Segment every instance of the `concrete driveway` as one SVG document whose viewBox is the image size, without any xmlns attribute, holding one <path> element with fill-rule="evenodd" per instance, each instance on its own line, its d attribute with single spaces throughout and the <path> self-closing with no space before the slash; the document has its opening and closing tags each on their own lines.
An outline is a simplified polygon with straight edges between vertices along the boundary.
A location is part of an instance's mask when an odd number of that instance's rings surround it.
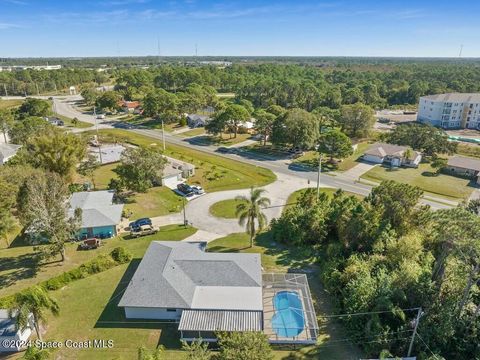
<svg viewBox="0 0 480 360">
<path fill-rule="evenodd" d="M 355 181 L 358 181 L 362 175 L 372 169 L 376 166 L 378 166 L 378 164 L 374 164 L 365 162 L 360 162 L 352 168 L 338 175 L 339 177 Z"/>
</svg>

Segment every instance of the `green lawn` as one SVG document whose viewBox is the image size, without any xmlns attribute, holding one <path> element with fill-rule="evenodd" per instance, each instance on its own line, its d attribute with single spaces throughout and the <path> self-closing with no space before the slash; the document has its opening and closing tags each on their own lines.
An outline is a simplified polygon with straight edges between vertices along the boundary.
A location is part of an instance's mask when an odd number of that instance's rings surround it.
<svg viewBox="0 0 480 360">
<path fill-rule="evenodd" d="M 353 154 L 339 162 L 336 163 L 336 165 L 332 165 L 327 157 L 324 157 L 322 164 L 322 171 L 338 171 L 342 172 L 350 169 L 356 165 L 358 159 L 365 151 L 370 145 L 368 142 L 362 142 L 358 144 L 357 148 Z M 318 165 L 318 153 L 315 151 L 307 151 L 304 155 L 294 160 L 294 163 L 298 163 L 317 169 Z"/>
<path fill-rule="evenodd" d="M 186 228 L 179 225 L 170 225 L 161 228 L 157 234 L 136 239 L 129 239 L 128 235 L 116 237 L 104 241 L 104 246 L 96 250 L 86 251 L 77 251 L 77 244 L 72 243 L 68 243 L 66 247 L 66 259 L 64 263 L 57 262 L 53 262 L 39 266 L 35 258 L 35 253 L 32 246 L 14 246 L 0 251 L 0 289 L 0 297 L 11 294 L 45 280 L 83 264 L 97 255 L 107 253 L 117 246 L 123 246 L 131 251 L 135 258 L 142 257 L 151 240 L 181 240 L 195 233 L 196 229 L 190 227 Z"/>
<path fill-rule="evenodd" d="M 142 217 L 152 217 L 166 215 L 170 213 L 179 212 L 182 208 L 182 197 L 179 196 L 169 188 L 161 186 L 151 188 L 145 193 L 136 193 L 129 197 L 124 208 L 126 212 L 132 212 L 131 219 Z M 113 171 L 119 163 L 103 165 L 94 171 L 94 178 L 96 189 L 107 189 L 110 179 L 118 177 L 114 171 Z"/>
<path fill-rule="evenodd" d="M 232 218 L 236 218 L 236 208 L 240 203 L 244 203 L 244 201 L 232 199 L 230 199 L 226 200 L 220 201 L 212 205 L 209 210 L 212 215 L 221 218 L 226 218 L 230 219 Z"/>
<path fill-rule="evenodd" d="M 23 100 L 0 100 L 0 110 L 3 109 L 9 109 L 18 107 L 22 104 Z"/>
<path fill-rule="evenodd" d="M 188 148 L 167 143 L 167 148 L 165 154 L 174 158 L 194 164 L 196 168 L 194 176 L 189 179 L 189 183 L 193 183 L 200 184 L 205 190 L 210 192 L 246 188 L 253 186 L 263 186 L 275 181 L 276 177 L 270 170 L 264 168 L 214 155 Z M 144 146 L 160 146 L 161 140 L 142 135 L 136 133 L 118 129 L 100 130 L 100 134 L 110 142 L 122 141 Z"/>
<path fill-rule="evenodd" d="M 205 128 L 201 127 L 198 127 L 182 133 L 178 134 L 179 135 L 183 137 L 190 137 L 197 136 L 205 134 Z"/>
<path fill-rule="evenodd" d="M 170 189 L 171 188 L 160 186 L 162 187 L 155 187 L 150 189 L 145 193 L 137 193 L 133 195 L 129 201 L 133 201 L 126 204 L 124 208 L 126 212 L 132 212 L 130 219 L 135 219 L 143 217 L 153 217 L 165 215 L 172 213 L 180 212 L 183 205 L 183 198 Z"/>
<path fill-rule="evenodd" d="M 55 113 L 54 116 L 60 119 L 64 122 L 65 127 L 70 128 L 88 128 L 93 126 L 93 124 L 77 120 L 76 124 L 73 123 L 73 119 L 69 118 L 59 114 Z"/>
<path fill-rule="evenodd" d="M 460 178 L 448 175 L 442 174 L 436 176 L 432 174 L 436 171 L 428 164 L 421 164 L 417 169 L 411 168 L 402 168 L 392 169 L 380 166 L 377 166 L 360 177 L 375 182 L 380 182 L 384 180 L 392 180 L 420 187 L 426 192 L 438 196 L 444 197 L 451 200 L 458 200 L 468 198 L 472 192 L 474 188 L 469 186 L 470 180 Z"/>
</svg>

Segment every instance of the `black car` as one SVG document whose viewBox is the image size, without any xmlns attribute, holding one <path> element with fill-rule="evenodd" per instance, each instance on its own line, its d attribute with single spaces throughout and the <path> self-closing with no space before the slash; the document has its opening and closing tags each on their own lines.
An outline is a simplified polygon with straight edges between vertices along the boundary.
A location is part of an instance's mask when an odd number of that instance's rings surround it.
<svg viewBox="0 0 480 360">
<path fill-rule="evenodd" d="M 216 151 L 220 153 L 229 153 L 230 151 L 230 149 L 226 147 L 218 147 Z"/>
<path fill-rule="evenodd" d="M 177 185 L 177 189 L 186 196 L 193 196 L 194 194 L 194 190 L 188 185 L 184 183 L 181 183 Z"/>
<path fill-rule="evenodd" d="M 141 218 L 129 224 L 129 227 L 131 230 L 140 228 L 141 226 L 148 225 L 152 226 L 152 222 L 150 218 Z"/>
</svg>

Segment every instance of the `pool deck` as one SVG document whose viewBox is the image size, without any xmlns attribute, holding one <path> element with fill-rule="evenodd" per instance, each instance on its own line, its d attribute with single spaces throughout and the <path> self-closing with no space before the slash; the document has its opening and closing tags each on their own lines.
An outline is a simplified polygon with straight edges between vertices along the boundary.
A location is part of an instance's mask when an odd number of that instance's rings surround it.
<svg viewBox="0 0 480 360">
<path fill-rule="evenodd" d="M 267 286 L 263 288 L 263 314 L 264 332 L 267 336 L 270 343 L 300 343 L 309 344 L 316 343 L 316 337 L 312 337 L 310 329 L 306 328 L 301 333 L 294 337 L 284 337 L 278 336 L 272 326 L 272 319 L 275 314 L 275 310 L 273 300 L 276 293 L 283 291 L 291 291 L 300 292 L 294 289 L 285 287 L 286 288 L 270 287 Z M 303 315 L 306 323 L 308 318 L 305 313 L 306 305 L 304 302 L 303 296 L 299 296 L 300 300 L 301 300 L 304 314 Z"/>
</svg>

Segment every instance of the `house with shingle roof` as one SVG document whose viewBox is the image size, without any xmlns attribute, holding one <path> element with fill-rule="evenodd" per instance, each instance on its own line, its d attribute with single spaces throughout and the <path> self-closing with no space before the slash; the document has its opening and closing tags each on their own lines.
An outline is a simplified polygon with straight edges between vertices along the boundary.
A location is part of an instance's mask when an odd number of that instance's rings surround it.
<svg viewBox="0 0 480 360">
<path fill-rule="evenodd" d="M 244 253 L 218 253 L 205 251 L 206 242 L 152 241 L 118 304 L 124 310 L 126 319 L 147 319 L 168 320 L 178 324 L 178 330 L 183 340 L 190 341 L 200 339 L 211 342 L 216 341 L 216 331 L 257 332 L 264 332 L 272 343 L 292 343 L 315 344 L 318 334 L 318 324 L 305 274 L 262 274 L 261 259 L 260 254 Z"/>
<path fill-rule="evenodd" d="M 478 159 L 471 158 L 460 156 L 454 156 L 448 160 L 447 164 L 446 171 L 454 174 L 471 178 L 476 180 L 477 184 L 480 184 L 480 160 Z"/>
<path fill-rule="evenodd" d="M 114 191 L 92 191 L 90 192 L 76 192 L 71 195 L 68 213 L 69 217 L 73 217 L 74 213 L 77 208 L 82 210 L 82 215 L 81 228 L 78 235 L 79 238 L 89 238 L 94 237 L 109 238 L 117 235 L 117 226 L 121 221 L 123 208 L 123 204 L 117 204 L 113 203 Z"/>
<path fill-rule="evenodd" d="M 421 153 L 412 150 L 407 146 L 402 146 L 385 143 L 374 143 L 369 149 L 364 152 L 363 159 L 365 161 L 377 164 L 382 164 L 394 167 L 398 167 L 402 166 L 409 167 L 418 167 L 422 157 Z"/>
</svg>

